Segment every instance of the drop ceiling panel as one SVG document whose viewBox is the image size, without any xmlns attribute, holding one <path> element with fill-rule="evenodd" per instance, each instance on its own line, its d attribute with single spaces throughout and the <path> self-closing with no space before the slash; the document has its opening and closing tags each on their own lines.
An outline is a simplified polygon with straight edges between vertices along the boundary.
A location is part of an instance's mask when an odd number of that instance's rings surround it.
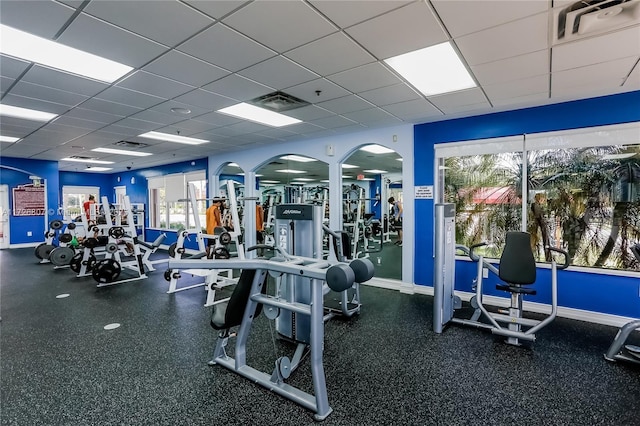
<svg viewBox="0 0 640 426">
<path fill-rule="evenodd" d="M 350 95 L 340 98 L 331 100 L 324 102 L 318 103 L 319 106 L 337 114 L 339 114 L 356 111 L 360 110 L 369 109 L 374 106 L 370 103 L 355 95 Z"/>
<path fill-rule="evenodd" d="M 613 87 L 610 85 L 620 85 L 625 77 L 629 74 L 637 61 L 635 56 L 614 61 L 587 66 L 553 73 L 551 81 L 552 83 L 552 93 L 554 96 L 557 92 L 570 87 L 592 85 L 594 89 L 605 87 Z"/>
<path fill-rule="evenodd" d="M 84 12 L 102 19 L 133 32 L 168 46 L 174 46 L 211 24 L 214 20 L 177 1 L 156 0 L 135 1 L 129 0 L 119 2 L 115 8 L 109 1 L 93 1 L 89 3 Z M 189 23 L 186 26 L 180 23 Z"/>
<path fill-rule="evenodd" d="M 80 14 L 71 24 L 58 39 L 59 42 L 96 55 L 119 62 L 132 67 L 139 67 L 166 51 L 166 47 L 84 14 Z"/>
<path fill-rule="evenodd" d="M 310 103 L 320 102 L 345 96 L 350 94 L 350 92 L 346 90 L 326 79 L 321 78 L 291 87 L 285 88 L 285 92 Z M 318 90 L 321 93 L 317 93 Z"/>
<path fill-rule="evenodd" d="M 252 3 L 224 19 L 224 23 L 272 49 L 281 53 L 327 35 L 336 31 L 335 27 L 305 3 L 280 1 L 273 2 L 259 1 Z M 274 29 L 285 29 L 281 31 L 274 31 Z"/>
<path fill-rule="evenodd" d="M 361 0 L 355 1 L 351 0 L 329 1 L 313 0 L 310 3 L 331 20 L 340 26 L 345 28 L 382 14 L 402 6 L 409 3 L 408 1 Z"/>
<path fill-rule="evenodd" d="M 0 126 L 4 135 L 5 130 L 13 132 L 17 134 L 22 137 L 34 131 L 43 126 L 43 123 L 34 121 L 11 117 L 1 116 L 0 119 Z"/>
<path fill-rule="evenodd" d="M 229 72 L 223 69 L 178 51 L 172 50 L 143 68 L 145 71 L 196 87 L 198 87 L 219 79 L 229 74 Z"/>
<path fill-rule="evenodd" d="M 267 86 L 273 87 L 278 90 L 319 78 L 316 74 L 311 72 L 290 60 L 281 56 L 277 56 L 243 70 L 239 72 L 240 75 L 248 78 Z"/>
<path fill-rule="evenodd" d="M 239 122 L 216 130 L 214 131 L 223 130 L 233 132 L 226 135 L 233 135 L 234 133 L 240 135 L 248 133 L 254 133 L 262 131 L 273 127 L 267 126 L 261 124 L 248 121 L 241 121 Z"/>
<path fill-rule="evenodd" d="M 437 107 L 445 112 L 456 112 L 460 111 L 460 108 L 464 106 L 481 104 L 490 107 L 490 106 L 486 98 L 481 89 L 477 88 L 473 88 L 448 94 L 430 97 L 429 96 L 429 101 Z"/>
<path fill-rule="evenodd" d="M 200 89 L 197 89 L 175 98 L 174 100 L 185 104 L 194 106 L 208 110 L 217 110 L 237 103 L 236 100 Z"/>
<path fill-rule="evenodd" d="M 155 130 L 160 126 L 160 124 L 147 121 L 135 119 L 130 117 L 121 120 L 114 124 L 118 126 L 130 129 L 130 133 L 140 134 Z"/>
<path fill-rule="evenodd" d="M 384 66 L 376 62 L 354 68 L 338 73 L 329 76 L 328 79 L 338 84 L 348 90 L 354 93 L 358 93 L 382 87 L 398 84 L 402 81 Z"/>
<path fill-rule="evenodd" d="M 232 12 L 232 11 L 240 9 L 250 3 L 249 1 L 229 0 L 218 0 L 214 1 L 208 0 L 184 0 L 184 2 L 213 18 L 219 19 Z"/>
<path fill-rule="evenodd" d="M 58 3 L 50 1 L 34 0 L 27 1 L 2 1 L 0 17 L 1 23 L 12 27 L 45 38 L 52 39 L 74 12 L 73 9 Z"/>
<path fill-rule="evenodd" d="M 129 117 L 135 119 L 155 123 L 160 127 L 160 125 L 167 125 L 175 123 L 184 120 L 184 116 L 173 115 L 167 114 L 160 112 L 152 110 L 145 110 L 134 114 Z"/>
<path fill-rule="evenodd" d="M 286 115 L 299 119 L 305 122 L 334 115 L 336 113 L 314 105 L 309 105 L 304 107 L 291 110 L 285 112 L 285 116 Z"/>
<path fill-rule="evenodd" d="M 334 129 L 342 127 L 349 126 L 355 124 L 355 122 L 344 117 L 337 115 L 328 117 L 312 121 L 311 123 L 326 129 Z"/>
<path fill-rule="evenodd" d="M 207 113 L 211 111 L 210 109 L 203 108 L 189 104 L 178 102 L 174 100 L 170 100 L 154 106 L 150 109 L 158 112 L 171 115 L 184 120 L 201 115 Z M 188 109 L 192 112 L 189 114 L 182 114 L 171 111 L 174 108 Z"/>
<path fill-rule="evenodd" d="M 199 34 L 178 47 L 178 50 L 228 70 L 235 72 L 274 56 L 275 52 L 262 46 L 249 38 L 221 24 L 215 24 L 214 26 Z"/>
<path fill-rule="evenodd" d="M 549 47 L 548 24 L 548 16 L 545 12 L 519 20 L 454 39 L 457 45 L 467 62 L 471 66 L 495 61 L 542 50 Z"/>
<path fill-rule="evenodd" d="M 391 86 L 388 86 L 360 93 L 358 95 L 373 104 L 382 106 L 402 102 L 421 98 L 414 90 L 402 83 Z"/>
<path fill-rule="evenodd" d="M 286 128 L 280 128 L 266 129 L 260 132 L 259 132 L 258 136 L 263 136 L 266 138 L 273 138 L 280 139 L 297 134 L 297 133 L 293 132 L 289 130 L 290 126 L 286 126 Z"/>
<path fill-rule="evenodd" d="M 15 81 L 14 79 L 6 77 L 0 77 L 0 93 L 3 95 Z"/>
<path fill-rule="evenodd" d="M 0 147 L 1 152 L 2 156 L 9 157 L 28 158 L 32 156 L 41 153 L 48 148 L 34 145 L 30 145 L 19 143 L 15 143 L 10 145 L 3 143 Z"/>
<path fill-rule="evenodd" d="M 90 97 L 95 95 L 110 86 L 104 83 L 67 73 L 37 65 L 33 65 L 21 80 L 28 82 L 86 96 Z"/>
<path fill-rule="evenodd" d="M 15 85 L 11 91 L 13 95 L 21 96 L 29 98 L 38 99 L 62 105 L 71 106 L 77 105 L 87 99 L 89 97 L 81 95 L 34 84 L 21 80 Z"/>
<path fill-rule="evenodd" d="M 635 63 L 636 64 L 634 68 L 628 77 L 625 83 L 625 87 L 629 87 L 631 89 L 640 89 L 640 61 Z"/>
<path fill-rule="evenodd" d="M 440 25 L 429 6 L 423 2 L 415 2 L 383 15 L 347 29 L 347 33 L 379 59 L 384 59 L 440 43 L 445 41 L 449 38 Z"/>
<path fill-rule="evenodd" d="M 56 119 L 54 123 L 64 125 L 85 129 L 92 130 L 96 130 L 105 126 L 105 124 L 93 121 L 85 120 L 78 118 L 70 117 L 65 115 Z"/>
<path fill-rule="evenodd" d="M 425 100 L 421 99 L 415 100 L 384 106 L 384 109 L 395 116 L 409 121 L 419 119 L 428 119 L 441 116 L 443 114 L 431 104 Z"/>
<path fill-rule="evenodd" d="M 172 80 L 143 71 L 137 71 L 132 75 L 121 81 L 116 85 L 140 92 L 150 94 L 167 99 L 171 99 L 194 89 L 194 87 Z"/>
<path fill-rule="evenodd" d="M 11 57 L 4 55 L 0 55 L 0 75 L 4 77 L 15 79 L 19 77 L 29 66 L 32 63 L 27 62 Z"/>
<path fill-rule="evenodd" d="M 539 51 L 510 58 L 474 66 L 472 66 L 472 72 L 481 85 L 487 85 L 501 83 L 548 73 L 550 68 L 549 59 L 550 53 L 548 49 Z"/>
<path fill-rule="evenodd" d="M 367 124 L 378 121 L 388 121 L 389 123 L 393 122 L 396 124 L 400 124 L 400 120 L 394 117 L 387 112 L 379 108 L 372 108 L 370 109 L 357 111 L 343 114 L 343 118 L 344 117 L 359 123 Z"/>
<path fill-rule="evenodd" d="M 315 72 L 322 76 L 326 76 L 332 74 L 372 62 L 376 59 L 364 50 L 345 35 L 341 33 L 335 33 L 333 34 L 286 53 L 286 56 Z"/>
<path fill-rule="evenodd" d="M 164 101 L 164 99 L 162 98 L 150 95 L 137 91 L 127 89 L 122 87 L 112 86 L 102 92 L 95 97 L 97 99 L 105 100 L 121 104 L 133 106 L 141 109 L 145 109 Z"/>
<path fill-rule="evenodd" d="M 548 91 L 550 82 L 548 75 L 544 75 L 493 85 L 488 85 L 484 87 L 485 91 L 491 102 L 497 101 L 498 100 L 524 96 Z"/>
<path fill-rule="evenodd" d="M 68 106 L 42 100 L 14 95 L 13 90 L 5 95 L 2 101 L 3 104 L 15 106 L 47 112 L 60 115 L 65 113 L 69 108 Z"/>
<path fill-rule="evenodd" d="M 537 104 L 541 102 L 544 102 L 549 100 L 548 88 L 547 90 L 537 93 L 527 95 L 523 96 L 516 96 L 511 98 L 501 99 L 492 99 L 491 101 L 494 107 L 504 107 L 508 106 L 514 108 L 528 106 L 532 104 Z"/>
<path fill-rule="evenodd" d="M 87 133 L 87 130 L 81 129 L 71 130 L 72 128 L 64 132 L 44 130 L 40 130 L 24 138 L 20 143 L 31 144 L 35 144 L 45 146 L 52 147 L 66 143 L 73 139 L 74 139 Z"/>
<path fill-rule="evenodd" d="M 553 47 L 552 52 L 552 71 L 555 72 L 613 60 L 631 56 L 637 56 L 640 51 L 640 25 L 634 27 L 601 36 L 581 40 Z"/>
<path fill-rule="evenodd" d="M 248 100 L 267 94 L 275 90 L 275 89 L 256 82 L 236 74 L 232 74 L 212 83 L 202 87 L 203 89 L 240 101 Z"/>
<path fill-rule="evenodd" d="M 317 131 L 323 130 L 323 128 L 313 124 L 306 122 L 298 123 L 286 127 L 286 129 L 297 134 L 306 134 L 311 133 Z"/>
<path fill-rule="evenodd" d="M 240 119 L 227 115 L 215 112 L 210 113 L 206 114 L 193 118 L 193 120 L 198 121 L 209 124 L 212 126 L 225 126 L 237 123 L 241 121 Z"/>
<path fill-rule="evenodd" d="M 452 36 L 457 37 L 500 25 L 532 15 L 550 10 L 550 2 L 537 0 L 497 1 L 469 1 L 431 0 L 433 6 Z"/>
<path fill-rule="evenodd" d="M 192 120 L 185 120 L 174 124 L 158 129 L 159 132 L 175 134 L 179 131 L 181 135 L 186 136 L 191 136 L 195 134 L 205 132 L 210 130 L 215 126 L 210 124 L 198 121 Z"/>
<path fill-rule="evenodd" d="M 560 84 L 556 89 L 552 91 L 552 97 L 561 99 L 571 97 L 581 93 L 592 93 L 595 97 L 607 92 L 612 93 L 621 88 L 624 80 L 622 79 L 610 79 L 608 80 L 600 80 L 594 83 L 581 85 L 561 86 Z"/>
<path fill-rule="evenodd" d="M 108 124 L 121 120 L 123 116 L 106 113 L 83 108 L 75 108 L 64 115 L 64 116 L 103 123 Z"/>
<path fill-rule="evenodd" d="M 91 98 L 82 104 L 82 108 L 124 117 L 138 112 L 142 109 L 135 107 L 116 103 L 104 100 L 97 99 L 95 98 Z"/>
</svg>

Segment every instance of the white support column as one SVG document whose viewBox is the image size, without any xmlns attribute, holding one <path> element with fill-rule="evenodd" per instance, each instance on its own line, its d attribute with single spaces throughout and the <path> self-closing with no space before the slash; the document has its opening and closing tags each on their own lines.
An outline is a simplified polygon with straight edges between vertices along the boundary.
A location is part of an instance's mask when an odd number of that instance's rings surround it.
<svg viewBox="0 0 640 426">
<path fill-rule="evenodd" d="M 245 173 L 244 180 L 245 180 L 244 189 L 244 195 L 246 199 L 244 201 L 244 222 L 245 230 L 244 228 L 245 247 L 250 247 L 257 244 L 256 231 L 256 200 L 251 198 L 258 196 L 258 192 L 256 189 L 256 179 L 255 172 L 249 171 Z M 256 251 L 246 253 L 248 258 L 252 258 L 256 257 Z"/>
<path fill-rule="evenodd" d="M 331 230 L 338 231 L 342 230 L 343 223 L 342 218 L 342 164 L 333 162 L 329 164 L 329 227 Z M 336 260 L 337 258 L 333 250 L 333 244 L 329 244 L 330 248 L 329 260 Z"/>
</svg>

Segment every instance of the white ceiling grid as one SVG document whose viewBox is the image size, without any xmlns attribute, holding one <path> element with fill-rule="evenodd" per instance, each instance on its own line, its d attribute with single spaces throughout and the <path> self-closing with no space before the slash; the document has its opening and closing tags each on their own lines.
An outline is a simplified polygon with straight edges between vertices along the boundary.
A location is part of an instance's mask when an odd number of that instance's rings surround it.
<svg viewBox="0 0 640 426">
<path fill-rule="evenodd" d="M 573 1 L 419 0 L 357 0 L 227 1 L 181 0 L 111 1 L 47 0 L 14 1 L 0 0 L 1 23 L 134 67 L 132 72 L 110 85 L 2 55 L 0 59 L 0 84 L 2 103 L 60 114 L 58 118 L 46 124 L 3 116 L 0 123 L 2 135 L 23 138 L 15 143 L 1 143 L 2 156 L 55 160 L 74 154 L 113 161 L 113 171 L 121 171 L 135 162 L 135 168 L 189 160 L 227 151 L 232 162 L 233 151 L 288 141 L 298 141 L 378 127 L 434 121 L 640 89 L 640 23 L 637 19 L 629 25 L 566 43 L 554 44 L 553 12 Z M 383 62 L 387 58 L 450 40 L 479 85 L 473 89 L 425 97 Z M 222 108 L 276 91 L 283 91 L 312 104 L 283 112 L 304 122 L 276 129 L 215 112 Z M 143 158 L 90 152 L 95 147 L 111 147 L 120 140 L 144 142 L 153 156 Z M 146 131 L 170 132 L 212 141 L 197 147 L 139 138 Z M 60 161 L 60 170 L 84 170 L 84 164 Z M 173 113 L 172 108 L 189 109 L 189 115 Z"/>
</svg>

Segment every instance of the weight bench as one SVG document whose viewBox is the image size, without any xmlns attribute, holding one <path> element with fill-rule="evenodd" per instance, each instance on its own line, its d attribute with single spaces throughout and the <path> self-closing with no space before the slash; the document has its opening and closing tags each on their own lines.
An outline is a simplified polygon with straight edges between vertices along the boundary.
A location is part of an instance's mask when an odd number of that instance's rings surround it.
<svg viewBox="0 0 640 426">
<path fill-rule="evenodd" d="M 626 341 L 633 331 L 637 330 L 640 331 L 640 319 L 631 321 L 619 329 L 612 343 L 603 357 L 608 361 L 622 360 L 640 364 L 640 346 L 632 345 L 625 345 Z M 633 245 L 630 249 L 636 259 L 640 262 L 640 243 Z"/>
<path fill-rule="evenodd" d="M 167 237 L 166 233 L 161 233 L 152 243 L 148 243 L 143 241 L 138 241 L 138 243 L 143 249 L 143 254 L 142 261 L 149 271 L 155 271 L 154 264 L 158 263 L 162 263 L 167 261 L 167 259 L 161 259 L 153 261 L 149 259 L 151 254 L 155 253 L 159 247 Z"/>
</svg>

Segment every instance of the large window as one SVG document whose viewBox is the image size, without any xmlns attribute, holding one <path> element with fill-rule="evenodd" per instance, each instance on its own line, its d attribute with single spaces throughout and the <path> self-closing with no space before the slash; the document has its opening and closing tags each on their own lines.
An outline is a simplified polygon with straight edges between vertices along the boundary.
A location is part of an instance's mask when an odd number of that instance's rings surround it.
<svg viewBox="0 0 640 426">
<path fill-rule="evenodd" d="M 97 202 L 100 202 L 100 188 L 91 186 L 63 186 L 63 220 L 68 221 L 72 221 L 74 220 L 83 214 L 83 205 L 85 201 L 88 201 L 90 195 L 94 195 Z"/>
<path fill-rule="evenodd" d="M 193 229 L 197 225 L 190 202 L 188 186 L 191 182 L 196 190 L 196 202 L 199 222 L 204 224 L 206 189 L 207 185 L 204 171 L 185 174 L 176 174 L 150 178 L 148 182 L 150 206 L 150 220 L 149 224 L 150 228 L 169 229 Z"/>
<path fill-rule="evenodd" d="M 640 145 L 638 125 L 634 124 L 523 137 L 480 142 L 442 145 L 436 148 L 439 168 L 439 200 L 456 204 L 456 242 L 467 246 L 483 241 L 492 242 L 484 254 L 490 257 L 500 257 L 506 232 L 512 230 L 527 230 L 531 235 L 531 246 L 538 261 L 550 261 L 550 253 L 544 249 L 549 246 L 562 248 L 570 254 L 572 264 L 576 266 L 640 271 L 640 265 L 628 248 L 640 241 Z M 520 145 L 520 150 L 510 150 Z"/>
</svg>

